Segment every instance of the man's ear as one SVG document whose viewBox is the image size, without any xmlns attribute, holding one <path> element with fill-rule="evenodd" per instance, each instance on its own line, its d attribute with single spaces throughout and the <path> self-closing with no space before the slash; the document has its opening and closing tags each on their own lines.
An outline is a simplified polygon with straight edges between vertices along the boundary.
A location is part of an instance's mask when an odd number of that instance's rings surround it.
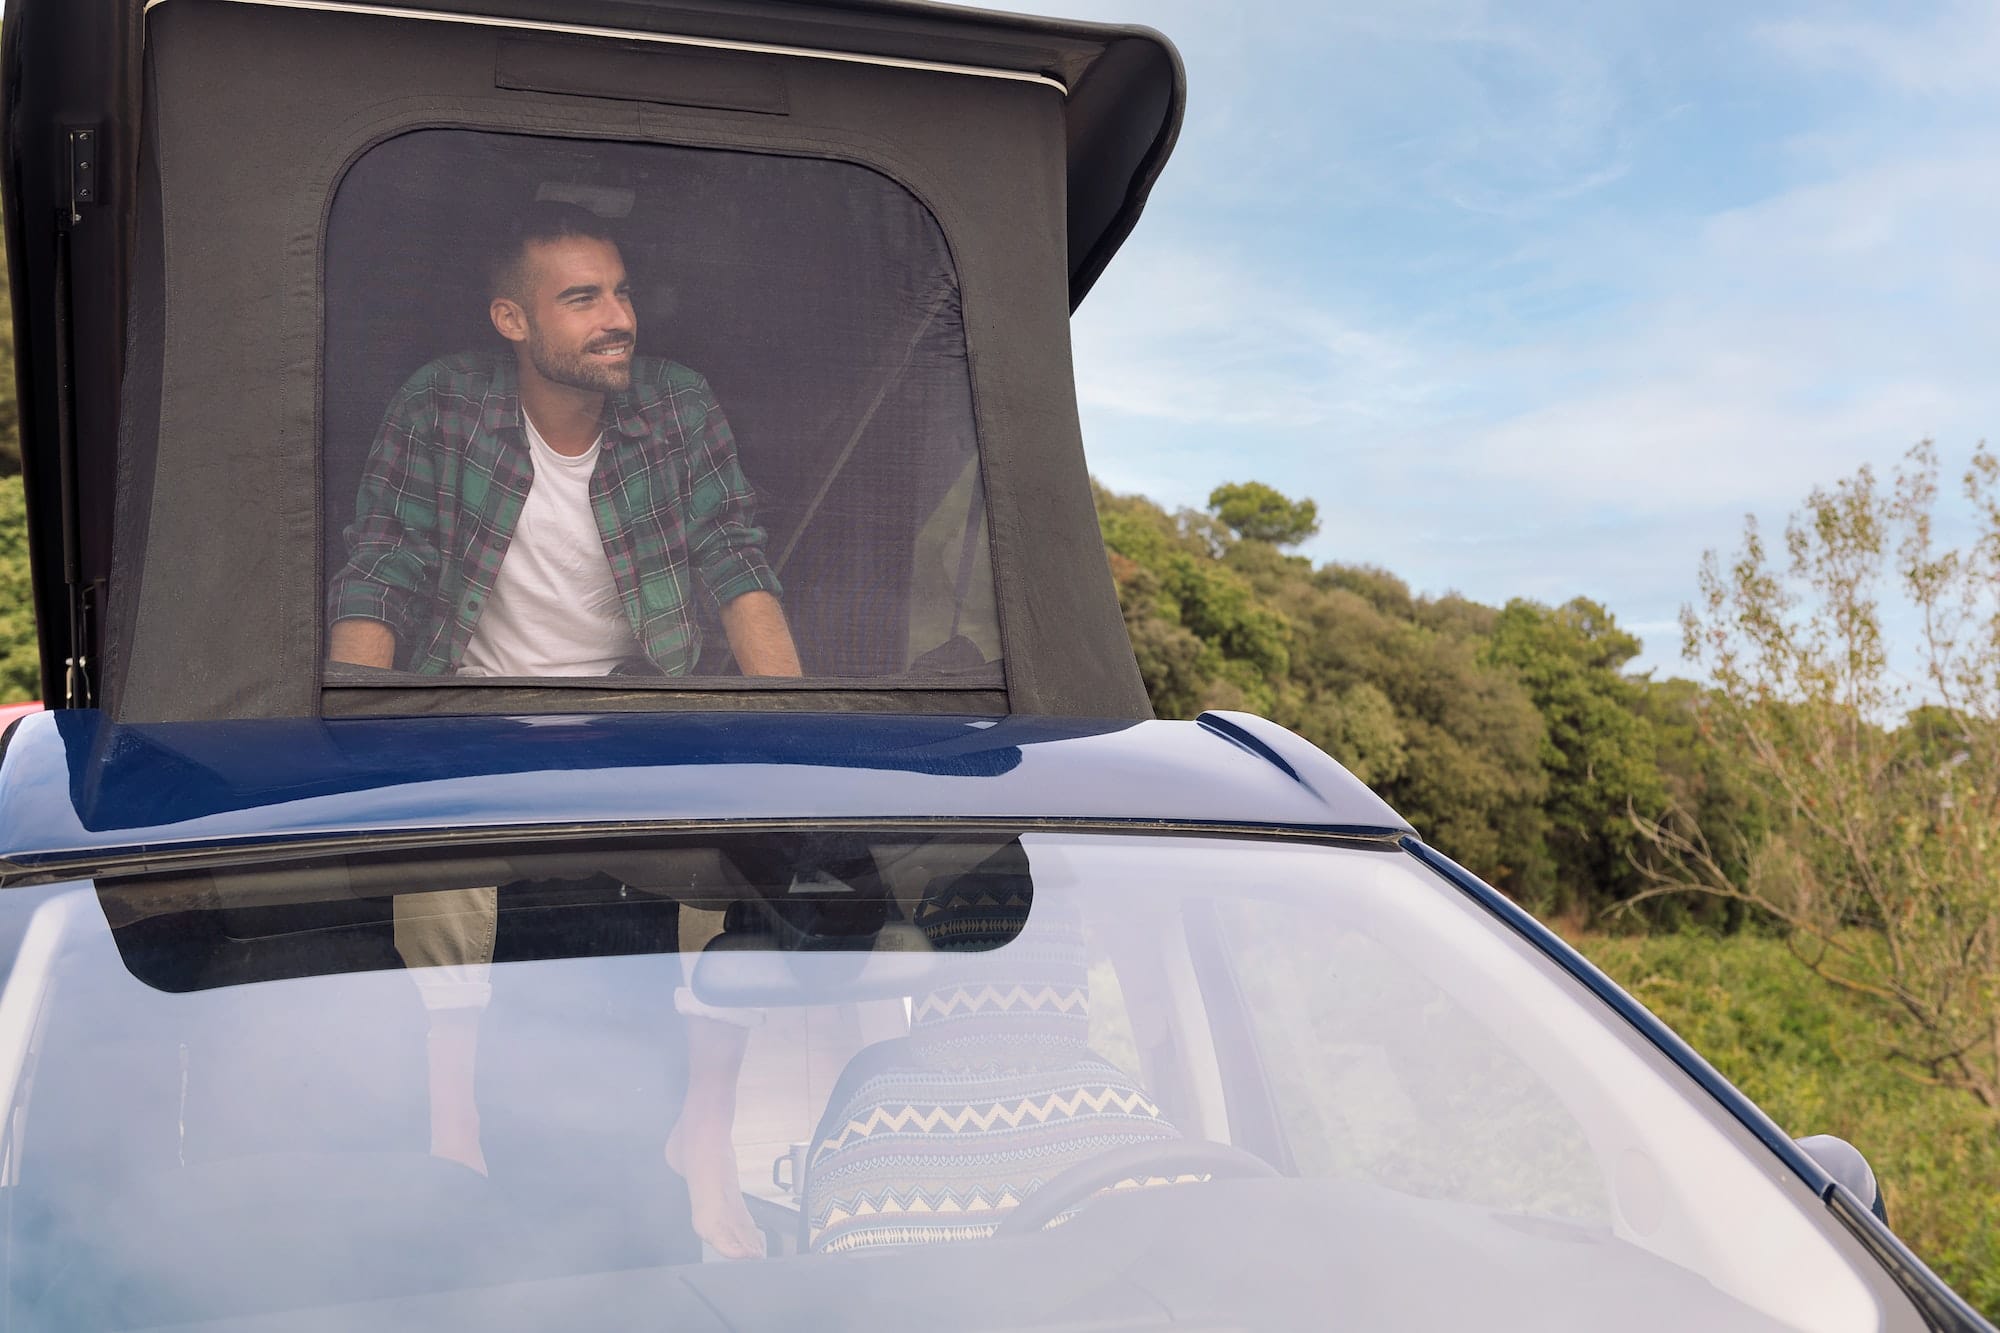
<svg viewBox="0 0 2000 1333">
<path fill-rule="evenodd" d="M 524 309 L 517 302 L 505 297 L 495 297 L 489 306 L 489 315 L 493 325 L 502 337 L 517 343 L 526 341 L 528 337 L 528 325 Z"/>
</svg>

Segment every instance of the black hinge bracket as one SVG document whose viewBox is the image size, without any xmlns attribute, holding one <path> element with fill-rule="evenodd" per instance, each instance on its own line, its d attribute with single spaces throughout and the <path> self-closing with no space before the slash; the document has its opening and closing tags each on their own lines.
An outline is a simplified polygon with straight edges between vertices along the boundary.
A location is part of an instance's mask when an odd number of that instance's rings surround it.
<svg viewBox="0 0 2000 1333">
<path fill-rule="evenodd" d="M 87 209 L 101 203 L 103 131 L 100 124 L 65 126 L 62 131 L 69 186 L 67 207 L 58 207 L 54 254 L 56 417 L 62 536 L 62 562 L 66 593 L 68 628 L 62 695 L 65 707 L 91 707 L 94 701 L 89 654 L 89 592 L 82 575 L 80 505 L 75 410 L 73 305 L 73 239 Z"/>
<path fill-rule="evenodd" d="M 90 125 L 73 127 L 66 130 L 69 191 L 69 220 L 72 225 L 82 221 L 82 208 L 99 202 L 100 150 L 103 139 L 101 127 Z"/>
</svg>

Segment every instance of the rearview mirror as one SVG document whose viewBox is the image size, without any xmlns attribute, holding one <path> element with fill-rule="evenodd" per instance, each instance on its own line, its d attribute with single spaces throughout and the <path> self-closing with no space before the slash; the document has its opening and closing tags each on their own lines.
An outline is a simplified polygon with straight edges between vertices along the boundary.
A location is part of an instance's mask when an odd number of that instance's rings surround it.
<svg viewBox="0 0 2000 1333">
<path fill-rule="evenodd" d="M 884 927 L 865 950 L 801 950 L 772 934 L 726 932 L 710 942 L 692 969 L 691 990 L 699 1002 L 721 1008 L 800 1006 L 908 996 L 928 990 L 950 967 L 965 965 L 962 956 L 935 952 L 920 930 L 894 922 Z"/>
</svg>

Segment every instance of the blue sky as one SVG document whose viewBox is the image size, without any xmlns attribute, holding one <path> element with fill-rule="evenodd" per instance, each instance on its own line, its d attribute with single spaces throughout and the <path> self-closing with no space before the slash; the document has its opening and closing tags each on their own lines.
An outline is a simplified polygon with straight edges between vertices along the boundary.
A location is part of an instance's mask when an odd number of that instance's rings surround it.
<svg viewBox="0 0 2000 1333">
<path fill-rule="evenodd" d="M 1480 3 L 1476 0 L 1062 0 L 1026 8 L 1159 27 L 1181 47 L 1191 85 L 1184 137 L 1138 231 L 1075 318 L 1079 386 L 1092 469 L 1110 487 L 1195 506 L 1217 482 L 1253 477 L 1320 502 L 1324 532 L 1303 550 L 1315 559 L 1381 564 L 1431 594 L 1453 589 L 1481 600 L 1598 598 L 1646 641 L 1639 666 L 1681 670 L 1676 620 L 1704 548 L 1734 546 L 1745 512 L 1776 524 L 1811 489 L 1868 462 L 1886 470 L 1916 439 L 1934 437 L 1955 467 L 2000 421 L 2000 4 Z"/>
</svg>

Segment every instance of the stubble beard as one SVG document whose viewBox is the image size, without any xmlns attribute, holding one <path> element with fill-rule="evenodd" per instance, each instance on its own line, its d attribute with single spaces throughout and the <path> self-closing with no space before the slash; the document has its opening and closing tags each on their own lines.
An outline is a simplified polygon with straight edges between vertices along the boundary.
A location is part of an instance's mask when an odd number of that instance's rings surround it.
<svg viewBox="0 0 2000 1333">
<path fill-rule="evenodd" d="M 588 392 L 621 393 L 630 388 L 632 376 L 632 361 L 630 357 L 610 362 L 602 361 L 591 355 L 590 348 L 607 346 L 605 342 L 599 341 L 564 355 L 549 347 L 539 331 L 531 329 L 527 347 L 530 360 L 544 379 Z M 635 345 L 635 339 L 626 339 L 626 345 Z"/>
</svg>

